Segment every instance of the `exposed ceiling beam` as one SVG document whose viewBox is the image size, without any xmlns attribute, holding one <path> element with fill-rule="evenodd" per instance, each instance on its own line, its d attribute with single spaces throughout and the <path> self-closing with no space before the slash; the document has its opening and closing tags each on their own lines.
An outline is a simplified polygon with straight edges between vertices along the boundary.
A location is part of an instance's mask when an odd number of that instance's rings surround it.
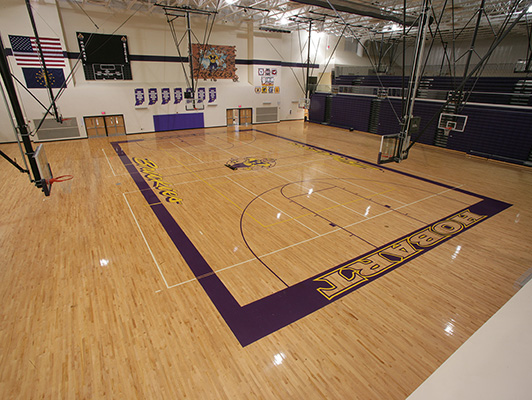
<svg viewBox="0 0 532 400">
<path fill-rule="evenodd" d="M 353 2 L 341 0 L 330 0 L 330 4 L 328 0 L 291 0 L 297 3 L 305 4 L 331 9 L 331 3 L 336 10 L 348 13 L 371 17 L 382 20 L 391 21 L 401 24 L 405 22 L 407 26 L 417 25 L 417 18 L 407 16 L 404 22 L 401 14 L 389 12 L 381 8 Z"/>
</svg>

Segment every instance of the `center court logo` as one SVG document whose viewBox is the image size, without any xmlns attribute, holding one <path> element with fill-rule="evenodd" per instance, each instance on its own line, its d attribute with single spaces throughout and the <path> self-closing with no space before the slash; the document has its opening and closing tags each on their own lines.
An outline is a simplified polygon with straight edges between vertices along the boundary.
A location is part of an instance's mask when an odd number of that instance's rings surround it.
<svg viewBox="0 0 532 400">
<path fill-rule="evenodd" d="M 244 157 L 246 158 L 234 158 L 228 161 L 225 165 L 227 167 L 234 170 L 238 169 L 251 170 L 263 168 L 270 168 L 276 165 L 276 159 L 270 158 Z"/>
</svg>

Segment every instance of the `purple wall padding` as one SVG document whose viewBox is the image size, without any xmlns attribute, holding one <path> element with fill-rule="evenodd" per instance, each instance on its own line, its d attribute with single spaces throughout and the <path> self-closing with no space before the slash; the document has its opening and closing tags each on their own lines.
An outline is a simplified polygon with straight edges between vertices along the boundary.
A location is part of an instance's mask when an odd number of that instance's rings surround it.
<svg viewBox="0 0 532 400">
<path fill-rule="evenodd" d="M 465 106 L 461 114 L 468 116 L 467 124 L 464 132 L 451 131 L 447 144 L 448 148 L 470 153 L 481 153 L 486 155 L 503 157 L 523 161 L 527 160 L 530 151 L 532 147 L 532 113 L 528 111 L 519 111 L 498 107 L 474 106 Z"/>
<path fill-rule="evenodd" d="M 331 117 L 330 124 L 334 126 L 348 128 L 352 128 L 356 130 L 367 132 L 368 128 L 370 113 L 371 102 L 372 98 L 371 97 L 347 95 L 337 95 L 332 98 L 331 109 Z"/>
<path fill-rule="evenodd" d="M 439 120 L 439 115 L 441 107 L 441 103 L 436 103 L 420 100 L 416 100 L 413 115 L 421 118 L 420 127 L 421 136 L 417 140 L 417 142 L 432 145 L 434 144 L 434 138 L 436 133 Z M 414 139 L 418 136 L 418 133 L 414 133 L 411 138 Z"/>
<path fill-rule="evenodd" d="M 161 131 L 179 130 L 183 129 L 204 128 L 204 113 L 184 113 L 182 114 L 175 114 L 155 115 L 153 116 L 154 124 L 154 128 L 156 132 Z"/>
<path fill-rule="evenodd" d="M 419 100 L 416 100 L 414 107 L 413 116 L 421 118 L 420 127 L 420 131 L 423 131 L 417 142 L 433 145 L 438 121 L 438 117 L 433 118 L 435 114 L 439 113 L 441 107 L 441 103 L 436 103 Z M 401 128 L 398 118 L 400 118 L 402 113 L 401 99 L 386 99 L 381 102 L 379 117 L 379 124 L 377 130 L 377 134 L 383 135 L 399 133 Z M 416 138 L 418 134 L 413 134 L 412 139 Z"/>
<path fill-rule="evenodd" d="M 309 112 L 309 121 L 319 123 L 325 122 L 325 118 L 326 100 L 328 94 L 324 93 L 314 93 L 311 98 Z"/>
<path fill-rule="evenodd" d="M 401 100 L 395 99 L 385 99 L 381 101 L 378 122 L 379 120 L 378 127 L 376 133 L 380 135 L 396 134 L 400 132 L 400 123 L 398 118 L 401 118 Z"/>
</svg>

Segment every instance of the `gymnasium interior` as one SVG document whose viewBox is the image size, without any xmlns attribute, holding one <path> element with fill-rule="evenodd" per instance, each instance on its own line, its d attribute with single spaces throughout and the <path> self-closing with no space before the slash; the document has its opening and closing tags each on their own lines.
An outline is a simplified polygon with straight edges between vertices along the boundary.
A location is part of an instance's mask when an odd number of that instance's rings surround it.
<svg viewBox="0 0 532 400">
<path fill-rule="evenodd" d="M 423 399 L 529 399 L 532 351 L 532 100 L 532 1 L 517 0 L 381 0 L 4 0 L 0 1 L 1 76 L 0 137 L 1 217 L 0 397 L 6 399 Z"/>
</svg>

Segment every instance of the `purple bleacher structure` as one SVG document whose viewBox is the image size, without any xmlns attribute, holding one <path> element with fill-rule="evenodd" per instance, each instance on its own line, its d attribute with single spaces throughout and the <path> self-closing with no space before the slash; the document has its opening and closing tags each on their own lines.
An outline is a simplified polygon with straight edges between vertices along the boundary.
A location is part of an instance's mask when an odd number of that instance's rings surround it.
<svg viewBox="0 0 532 400">
<path fill-rule="evenodd" d="M 447 98 L 461 82 L 461 78 L 443 77 L 424 77 L 420 84 L 414 109 L 414 116 L 421 117 L 419 143 L 434 145 L 485 157 L 532 166 L 532 84 L 532 80 L 521 77 L 483 77 L 476 79 L 470 79 L 464 87 L 464 96 L 466 103 L 458 113 L 469 117 L 464 132 L 438 130 L 438 116 Z M 402 108 L 400 95 L 403 82 L 402 76 L 373 76 L 339 76 L 334 79 L 333 86 L 339 89 L 337 94 L 316 92 L 312 97 L 308 116 L 310 121 L 338 127 L 358 130 L 383 135 L 399 133 Z M 376 97 L 379 88 L 387 88 L 388 97 L 383 98 Z M 408 77 L 404 77 L 404 85 L 408 85 Z M 412 139 L 416 138 L 417 134 L 413 134 Z"/>
</svg>

